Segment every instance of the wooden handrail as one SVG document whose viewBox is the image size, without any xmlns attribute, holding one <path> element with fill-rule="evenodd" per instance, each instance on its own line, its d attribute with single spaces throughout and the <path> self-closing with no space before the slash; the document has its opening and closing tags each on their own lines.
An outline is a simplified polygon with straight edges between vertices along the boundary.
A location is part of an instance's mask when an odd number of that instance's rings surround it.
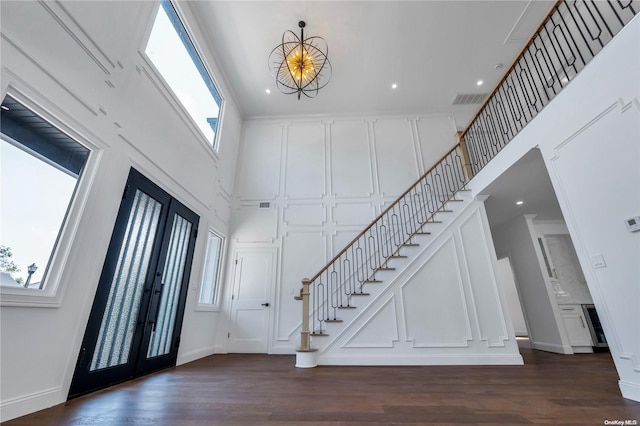
<svg viewBox="0 0 640 426">
<path fill-rule="evenodd" d="M 379 215 L 362 231 L 352 240 L 330 261 L 315 275 L 309 280 L 310 282 L 314 281 L 325 271 L 361 237 L 369 230 L 388 212 L 397 204 L 412 190 L 452 153 L 461 146 L 458 143 L 435 163 L 431 168 L 418 178 L 414 184 L 412 185 L 404 192 L 390 205 Z"/>
<path fill-rule="evenodd" d="M 487 97 L 462 133 L 462 136 L 464 136 L 476 120 L 488 103 L 494 96 L 508 76 L 518 63 L 521 58 L 547 22 L 558 7 L 565 0 L 556 0 L 545 16 L 519 52 L 512 63 Z"/>
</svg>

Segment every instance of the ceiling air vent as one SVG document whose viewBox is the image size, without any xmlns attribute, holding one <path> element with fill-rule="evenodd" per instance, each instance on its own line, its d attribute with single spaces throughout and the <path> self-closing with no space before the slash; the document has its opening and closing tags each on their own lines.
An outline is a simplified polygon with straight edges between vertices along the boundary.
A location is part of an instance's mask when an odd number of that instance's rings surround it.
<svg viewBox="0 0 640 426">
<path fill-rule="evenodd" d="M 457 94 L 452 103 L 452 105 L 470 105 L 481 104 L 485 99 L 488 95 L 488 93 L 481 93 L 479 94 Z"/>
<path fill-rule="evenodd" d="M 260 202 L 259 204 L 259 208 L 269 208 L 270 206 L 270 202 Z"/>
</svg>

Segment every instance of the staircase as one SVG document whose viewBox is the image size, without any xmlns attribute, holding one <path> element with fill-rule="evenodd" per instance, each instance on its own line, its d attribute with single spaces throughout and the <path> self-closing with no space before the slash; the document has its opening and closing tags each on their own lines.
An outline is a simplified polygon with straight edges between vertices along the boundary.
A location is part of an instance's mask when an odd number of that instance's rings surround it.
<svg viewBox="0 0 640 426">
<path fill-rule="evenodd" d="M 297 299 L 303 302 L 300 346 L 296 366 L 305 367 L 315 366 L 314 361 L 305 355 L 327 348 L 331 343 L 321 341 L 333 333 L 340 334 L 357 318 L 356 307 L 372 305 L 397 277 L 401 267 L 406 267 L 413 261 L 407 257 L 420 255 L 419 246 L 426 247 L 436 236 L 460 211 L 455 205 L 463 205 L 466 184 L 513 139 L 519 131 L 535 117 L 640 10 L 639 2 L 578 2 L 558 1 L 523 48 L 519 56 L 487 99 L 465 131 L 459 134 L 459 143 L 392 204 L 312 278 L 302 280 L 303 286 Z M 500 337 L 497 342 L 486 336 L 479 338 L 490 346 L 501 346 Z M 477 330 L 482 335 L 482 326 L 478 319 Z M 468 290 L 473 294 L 474 286 L 468 283 Z M 312 349 L 311 336 L 316 340 Z"/>
</svg>

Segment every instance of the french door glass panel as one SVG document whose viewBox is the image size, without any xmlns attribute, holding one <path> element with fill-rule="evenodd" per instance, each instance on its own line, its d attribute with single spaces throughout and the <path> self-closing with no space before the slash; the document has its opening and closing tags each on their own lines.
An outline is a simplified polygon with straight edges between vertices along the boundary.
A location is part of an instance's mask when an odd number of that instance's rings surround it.
<svg viewBox="0 0 640 426">
<path fill-rule="evenodd" d="M 175 213 L 171 234 L 168 251 L 164 267 L 164 271 L 162 279 L 160 304 L 157 313 L 157 318 L 155 322 L 148 349 L 147 358 L 164 355 L 170 352 L 176 314 L 187 253 L 192 224 L 186 219 Z"/>
<path fill-rule="evenodd" d="M 162 204 L 138 189 L 136 193 L 129 217 L 124 239 L 117 263 L 110 290 L 91 364 L 90 371 L 128 363 L 131 345 L 138 318 L 140 303 L 144 288 L 153 246 L 155 241 Z"/>
</svg>

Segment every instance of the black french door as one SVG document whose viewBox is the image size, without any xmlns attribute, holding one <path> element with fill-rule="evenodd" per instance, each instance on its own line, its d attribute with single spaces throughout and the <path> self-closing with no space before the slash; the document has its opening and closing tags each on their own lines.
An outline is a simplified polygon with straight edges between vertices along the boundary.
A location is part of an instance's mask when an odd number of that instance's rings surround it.
<svg viewBox="0 0 640 426">
<path fill-rule="evenodd" d="M 131 169 L 112 235 L 69 393 L 69 399 L 157 370 L 175 365 L 199 217 L 137 171 Z"/>
</svg>

